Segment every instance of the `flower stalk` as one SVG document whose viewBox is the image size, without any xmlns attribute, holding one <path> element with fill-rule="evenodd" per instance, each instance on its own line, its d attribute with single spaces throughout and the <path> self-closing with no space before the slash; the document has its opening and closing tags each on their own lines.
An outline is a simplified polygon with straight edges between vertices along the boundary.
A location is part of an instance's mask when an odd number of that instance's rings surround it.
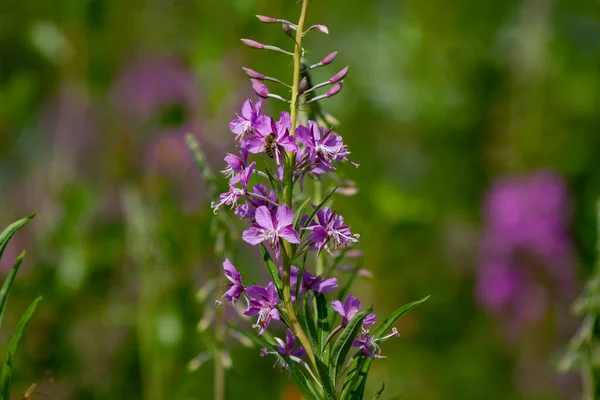
<svg viewBox="0 0 600 400">
<path fill-rule="evenodd" d="M 283 284 L 283 303 L 293 330 L 306 352 L 312 366 L 316 371 L 316 363 L 315 356 L 305 332 L 298 321 L 292 300 L 290 283 L 291 259 L 293 252 L 292 245 L 284 240 L 283 274 L 282 278 Z M 297 26 L 295 42 L 293 81 L 291 93 L 290 116 L 292 127 L 290 134 L 293 135 L 296 130 L 300 79 L 300 69 L 302 53 L 302 47 L 303 30 L 308 2 L 308 0 L 303 0 L 300 16 Z M 285 161 L 284 170 L 284 200 L 286 205 L 291 208 L 292 207 L 293 181 L 293 174 L 295 162 L 295 154 L 288 153 Z"/>
</svg>

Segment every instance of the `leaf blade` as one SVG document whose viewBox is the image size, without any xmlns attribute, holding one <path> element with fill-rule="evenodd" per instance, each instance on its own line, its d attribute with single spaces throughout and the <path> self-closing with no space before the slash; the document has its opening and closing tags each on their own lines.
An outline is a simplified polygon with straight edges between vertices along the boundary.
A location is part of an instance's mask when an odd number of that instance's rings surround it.
<svg viewBox="0 0 600 400">
<path fill-rule="evenodd" d="M 19 220 L 11 224 L 0 233 L 0 258 L 1 258 L 7 244 L 14 234 L 17 231 L 25 225 L 31 220 L 35 217 L 36 213 L 35 212 L 30 215 Z"/>
</svg>

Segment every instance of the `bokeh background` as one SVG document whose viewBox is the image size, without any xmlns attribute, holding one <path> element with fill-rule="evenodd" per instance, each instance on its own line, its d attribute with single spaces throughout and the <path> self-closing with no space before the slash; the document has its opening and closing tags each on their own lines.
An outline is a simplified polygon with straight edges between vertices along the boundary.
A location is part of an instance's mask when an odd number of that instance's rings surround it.
<svg viewBox="0 0 600 400">
<path fill-rule="evenodd" d="M 594 202 L 600 191 L 600 19 L 597 6 L 590 0 L 314 0 L 309 5 L 308 22 L 328 25 L 331 35 L 311 34 L 306 41 L 307 57 L 314 63 L 333 50 L 340 51 L 333 67 L 316 75 L 325 79 L 347 64 L 351 67 L 342 93 L 324 104 L 341 123 L 339 130 L 361 168 L 343 167 L 341 173 L 361 188 L 357 196 L 340 198 L 336 205 L 361 238 L 364 265 L 373 275 L 357 282 L 356 295 L 383 316 L 402 304 L 431 294 L 432 298 L 398 323 L 402 337 L 385 343 L 387 359 L 375 361 L 367 390 L 372 394 L 386 381 L 385 397 L 418 400 L 457 399 L 575 399 L 579 389 L 577 376 L 556 376 L 555 363 L 578 323 L 569 308 L 592 268 L 595 254 Z M 0 221 L 3 226 L 37 209 L 37 218 L 15 237 L 0 264 L 4 275 L 22 249 L 29 251 L 12 295 L 0 338 L 4 343 L 29 301 L 37 294 L 44 296 L 15 361 L 15 388 L 22 391 L 50 374 L 56 382 L 44 389 L 47 399 L 209 399 L 212 395 L 213 363 L 204 356 L 210 342 L 212 300 L 196 293 L 221 271 L 212 249 L 210 197 L 182 136 L 193 132 L 216 172 L 223 167 L 222 156 L 235 145 L 227 124 L 252 90 L 241 65 L 287 80 L 291 73 L 289 58 L 243 47 L 238 38 L 291 47 L 277 26 L 258 23 L 255 13 L 296 20 L 300 8 L 294 0 L 5 0 L 0 7 Z M 232 339 L 227 342 L 231 367 L 227 375 L 228 398 L 297 399 L 286 374 L 272 370 L 272 361 Z M 249 247 L 241 244 L 233 249 L 242 267 L 259 275 L 260 263 Z M 277 114 L 282 106 L 268 102 L 267 108 Z M 198 332 L 201 319 L 208 331 Z"/>
</svg>

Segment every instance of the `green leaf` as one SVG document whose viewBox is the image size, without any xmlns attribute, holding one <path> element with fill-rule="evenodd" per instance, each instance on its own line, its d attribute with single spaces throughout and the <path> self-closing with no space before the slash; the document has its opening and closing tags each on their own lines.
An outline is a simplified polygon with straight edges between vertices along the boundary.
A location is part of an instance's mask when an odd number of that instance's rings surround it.
<svg viewBox="0 0 600 400">
<path fill-rule="evenodd" d="M 263 260 L 265 264 L 275 286 L 278 292 L 279 297 L 283 300 L 282 291 L 282 282 L 279 275 L 279 271 L 275 263 L 272 259 L 268 251 L 265 246 L 261 243 L 260 247 L 263 256 Z"/>
<path fill-rule="evenodd" d="M 372 359 L 361 353 L 353 362 L 344 382 L 341 399 L 344 400 L 350 399 L 351 400 L 363 400 L 365 388 L 369 370 L 371 365 Z"/>
<path fill-rule="evenodd" d="M 306 375 L 306 371 L 304 371 L 302 367 L 293 361 L 286 355 L 277 355 L 283 358 L 285 362 L 289 365 L 292 376 L 299 387 L 304 393 L 309 395 L 316 399 L 321 399 L 314 387 L 315 382 L 311 383 L 312 377 Z M 257 335 L 254 331 L 243 330 L 238 327 L 228 324 L 229 328 L 239 333 L 247 338 L 259 348 L 265 348 L 271 352 L 276 352 L 274 345 L 275 340 L 271 334 L 267 331 L 261 336 Z"/>
<path fill-rule="evenodd" d="M 2 399 L 6 400 L 10 399 L 10 391 L 12 383 L 12 366 L 15 354 L 25 330 L 27 327 L 33 315 L 38 304 L 41 300 L 41 297 L 37 297 L 27 309 L 21 318 L 13 335 L 10 341 L 6 360 L 2 370 L 2 374 L 0 378 L 0 393 L 2 393 Z"/>
<path fill-rule="evenodd" d="M 321 360 L 317 358 L 316 361 L 318 372 L 321 380 L 326 400 L 337 400 L 337 396 L 334 384 L 329 374 L 327 367 Z"/>
<path fill-rule="evenodd" d="M 299 225 L 301 221 L 302 214 L 307 205 L 310 203 L 311 198 L 309 196 L 298 208 L 295 214 L 293 222 L 293 226 L 296 231 L 299 229 Z"/>
<path fill-rule="evenodd" d="M 317 323 L 318 341 L 321 348 L 324 344 L 326 339 L 329 334 L 330 329 L 330 325 L 328 315 L 327 301 L 325 297 L 322 293 L 316 293 L 315 296 L 316 301 L 317 317 Z M 326 349 L 322 349 L 323 354 L 325 354 Z"/>
<path fill-rule="evenodd" d="M 322 208 L 332 195 L 336 192 L 339 187 L 339 185 L 338 185 L 328 194 L 320 204 L 315 207 L 305 222 L 304 227 L 307 227 L 314 218 L 318 211 Z M 306 232 L 307 231 L 302 231 L 301 236 Z"/>
<path fill-rule="evenodd" d="M 309 299 L 303 302 L 305 306 L 304 311 L 301 315 L 302 321 L 313 351 L 317 356 L 320 355 L 320 348 L 318 340 L 317 330 L 315 324 L 314 317 L 311 309 L 311 305 Z"/>
<path fill-rule="evenodd" d="M 330 361 L 330 376 L 333 382 L 337 383 L 340 374 L 343 368 L 346 357 L 352 345 L 354 339 L 360 331 L 363 319 L 372 311 L 368 310 L 365 310 L 358 313 L 351 319 L 337 340 L 332 349 Z"/>
<path fill-rule="evenodd" d="M 426 296 L 426 297 L 422 299 L 405 305 L 401 307 L 388 316 L 386 319 L 381 322 L 373 332 L 374 339 L 377 339 L 383 336 L 388 330 L 392 328 L 396 321 L 409 311 L 415 307 L 419 305 L 428 300 L 430 296 Z"/>
<path fill-rule="evenodd" d="M 280 187 L 278 179 L 276 177 L 268 166 L 266 166 L 264 171 L 267 175 L 271 185 L 276 193 L 278 198 L 283 198 L 283 194 Z"/>
<path fill-rule="evenodd" d="M 17 259 L 15 264 L 7 276 L 1 289 L 0 290 L 0 325 L 1 327 L 4 312 L 7 302 L 9 293 L 20 266 L 25 255 L 24 251 Z"/>
<path fill-rule="evenodd" d="M 385 383 L 382 383 L 382 386 L 378 392 L 376 392 L 372 398 L 372 400 L 376 400 L 379 399 L 379 398 L 385 389 Z"/>
<path fill-rule="evenodd" d="M 35 217 L 36 213 L 30 215 L 13 223 L 6 228 L 0 235 L 0 260 L 7 244 L 14 234 L 17 231 Z"/>
</svg>

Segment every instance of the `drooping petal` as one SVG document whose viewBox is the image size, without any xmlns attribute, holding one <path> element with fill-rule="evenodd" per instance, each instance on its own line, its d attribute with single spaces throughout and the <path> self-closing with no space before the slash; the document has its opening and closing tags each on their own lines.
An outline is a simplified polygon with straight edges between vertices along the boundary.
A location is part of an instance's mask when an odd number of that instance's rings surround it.
<svg viewBox="0 0 600 400">
<path fill-rule="evenodd" d="M 241 283 L 241 276 L 240 274 L 230 261 L 231 260 L 227 259 L 223 262 L 223 268 L 226 276 L 231 282 L 236 283 Z"/>
<path fill-rule="evenodd" d="M 281 228 L 278 232 L 279 236 L 284 239 L 291 243 L 296 244 L 300 243 L 300 239 L 297 232 L 294 229 L 291 225 Z"/>
<path fill-rule="evenodd" d="M 312 289 L 316 291 L 324 294 L 329 293 L 334 290 L 338 287 L 338 283 L 336 278 L 331 278 L 324 280 L 318 284 L 316 288 Z"/>
</svg>

